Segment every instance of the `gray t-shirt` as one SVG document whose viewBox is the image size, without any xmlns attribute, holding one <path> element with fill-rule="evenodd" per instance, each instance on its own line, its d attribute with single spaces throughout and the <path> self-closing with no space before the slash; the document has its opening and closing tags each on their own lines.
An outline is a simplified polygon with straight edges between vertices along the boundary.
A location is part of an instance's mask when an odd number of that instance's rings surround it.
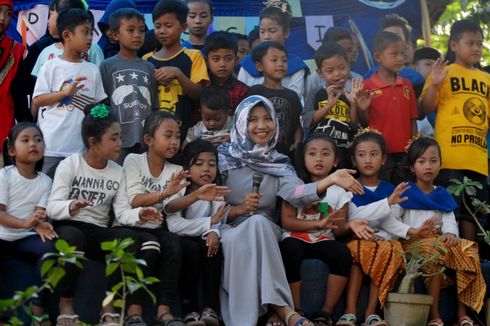
<svg viewBox="0 0 490 326">
<path fill-rule="evenodd" d="M 123 148 L 129 148 L 137 144 L 143 144 L 143 125 L 144 121 L 154 108 L 158 108 L 158 101 L 156 89 L 157 85 L 154 76 L 154 66 L 149 62 L 139 58 L 132 60 L 122 58 L 118 55 L 103 61 L 100 66 L 101 75 L 104 88 L 107 94 L 110 94 L 110 103 L 111 111 L 117 118 L 121 125 Z"/>
</svg>

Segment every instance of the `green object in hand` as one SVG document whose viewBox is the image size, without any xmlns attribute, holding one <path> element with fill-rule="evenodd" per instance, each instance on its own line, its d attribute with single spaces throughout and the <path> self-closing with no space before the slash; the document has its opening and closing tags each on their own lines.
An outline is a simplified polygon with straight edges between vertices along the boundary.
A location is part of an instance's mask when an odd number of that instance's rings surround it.
<svg viewBox="0 0 490 326">
<path fill-rule="evenodd" d="M 329 206 L 330 205 L 326 202 L 320 202 L 317 206 L 317 211 L 321 213 L 322 213 L 323 216 L 328 216 L 329 214 L 328 210 Z"/>
</svg>

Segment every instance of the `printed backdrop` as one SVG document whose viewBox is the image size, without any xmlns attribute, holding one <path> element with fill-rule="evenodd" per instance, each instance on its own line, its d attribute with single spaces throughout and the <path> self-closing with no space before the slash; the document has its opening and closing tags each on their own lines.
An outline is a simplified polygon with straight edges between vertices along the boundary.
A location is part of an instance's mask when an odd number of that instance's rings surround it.
<svg viewBox="0 0 490 326">
<path fill-rule="evenodd" d="M 360 72 L 364 71 L 373 63 L 369 49 L 373 36 L 378 30 L 378 20 L 387 13 L 398 13 L 407 19 L 414 29 L 414 36 L 421 36 L 421 13 L 419 0 L 293 0 L 289 0 L 293 10 L 293 18 L 290 36 L 286 43 L 288 50 L 307 60 L 312 58 L 315 50 L 319 47 L 324 32 L 333 25 L 348 28 L 356 34 L 362 45 L 358 61 L 352 70 Z M 213 0 L 215 18 L 211 30 L 224 30 L 246 34 L 258 25 L 258 14 L 264 5 L 262 0 Z M 15 0 L 15 17 L 8 33 L 20 41 L 23 34 L 25 43 L 30 44 L 43 35 L 46 31 L 48 13 L 47 0 L 36 1 L 30 0 Z M 151 13 L 156 1 L 135 0 L 138 9 L 144 13 L 148 27 L 152 28 Z M 109 1 L 103 0 L 88 0 L 89 6 L 97 20 L 102 16 L 103 12 Z M 100 32 L 97 30 L 94 36 L 97 40 Z"/>
</svg>

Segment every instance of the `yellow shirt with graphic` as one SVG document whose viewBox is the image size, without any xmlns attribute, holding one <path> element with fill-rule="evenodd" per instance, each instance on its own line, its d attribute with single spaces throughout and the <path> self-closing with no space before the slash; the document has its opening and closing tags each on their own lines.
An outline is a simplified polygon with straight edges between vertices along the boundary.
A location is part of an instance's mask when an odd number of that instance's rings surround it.
<svg viewBox="0 0 490 326">
<path fill-rule="evenodd" d="M 436 105 L 435 138 L 441 147 L 442 159 L 442 169 L 469 170 L 488 176 L 488 152 L 486 136 L 488 130 L 489 102 L 490 75 L 483 71 L 469 69 L 457 64 L 452 64 L 446 67 L 448 73 L 437 94 Z M 426 82 L 421 96 L 425 95 L 431 80 L 430 75 Z"/>
</svg>

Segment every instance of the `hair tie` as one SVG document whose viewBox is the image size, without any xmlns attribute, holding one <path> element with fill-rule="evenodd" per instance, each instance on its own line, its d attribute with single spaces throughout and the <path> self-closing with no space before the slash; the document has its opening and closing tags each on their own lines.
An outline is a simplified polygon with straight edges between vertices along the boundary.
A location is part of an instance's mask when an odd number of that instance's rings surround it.
<svg viewBox="0 0 490 326">
<path fill-rule="evenodd" d="M 382 135 L 381 131 L 378 130 L 373 128 L 367 127 L 365 128 L 360 128 L 356 134 L 355 134 L 354 138 L 356 138 L 364 134 L 369 133 L 373 133 L 377 134 Z"/>
<path fill-rule="evenodd" d="M 433 137 L 424 136 L 419 132 L 417 132 L 413 137 L 409 139 L 408 143 L 405 148 L 405 152 L 406 150 L 407 154 L 412 144 L 417 140 L 421 138 L 431 138 Z"/>
<path fill-rule="evenodd" d="M 95 119 L 97 120 L 105 118 L 109 116 L 110 112 L 110 111 L 107 105 L 103 104 L 99 104 L 97 105 L 91 109 L 89 114 Z"/>
<path fill-rule="evenodd" d="M 85 10 L 88 11 L 89 7 L 89 6 L 86 0 L 80 0 L 83 5 Z"/>
<path fill-rule="evenodd" d="M 270 8 L 272 7 L 280 9 L 282 13 L 285 13 L 289 15 L 292 15 L 292 13 L 290 9 L 289 10 L 289 5 L 286 1 L 280 0 L 268 0 L 262 3 L 266 6 L 264 7 Z"/>
</svg>

